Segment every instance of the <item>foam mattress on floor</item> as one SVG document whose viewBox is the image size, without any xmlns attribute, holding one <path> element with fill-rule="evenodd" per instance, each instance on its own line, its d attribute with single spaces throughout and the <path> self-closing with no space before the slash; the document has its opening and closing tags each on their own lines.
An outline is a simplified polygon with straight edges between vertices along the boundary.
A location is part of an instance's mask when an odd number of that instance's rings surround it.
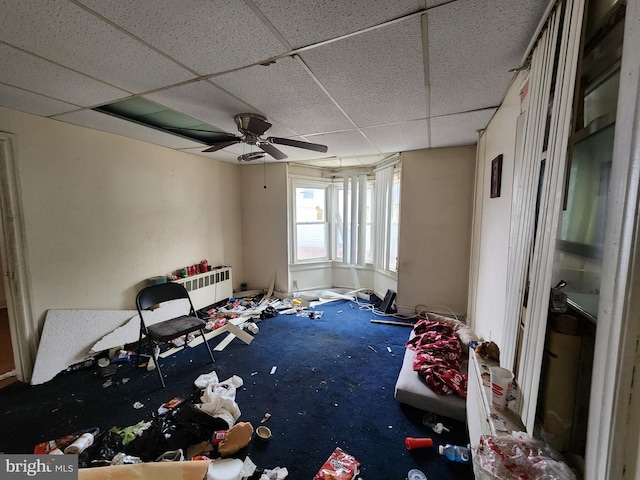
<svg viewBox="0 0 640 480">
<path fill-rule="evenodd" d="M 417 372 L 413 370 L 413 361 L 415 354 L 413 350 L 406 348 L 401 370 L 395 386 L 395 398 L 401 403 L 405 404 L 430 412 L 462 421 L 466 421 L 466 400 L 456 395 L 441 395 L 436 393 L 427 386 L 424 380 Z M 410 337 L 410 339 L 413 335 L 413 330 Z"/>
</svg>

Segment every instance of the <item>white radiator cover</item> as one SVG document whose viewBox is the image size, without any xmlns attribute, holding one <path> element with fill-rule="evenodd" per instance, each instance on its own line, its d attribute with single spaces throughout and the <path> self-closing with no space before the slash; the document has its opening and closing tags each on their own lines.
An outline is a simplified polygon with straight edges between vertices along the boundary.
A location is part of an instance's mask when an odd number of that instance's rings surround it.
<svg viewBox="0 0 640 480">
<path fill-rule="evenodd" d="M 183 284 L 189 293 L 195 309 L 198 310 L 231 297 L 233 293 L 232 280 L 232 271 L 231 267 L 224 267 L 204 273 L 195 275 L 185 278 L 175 280 L 175 283 Z"/>
</svg>

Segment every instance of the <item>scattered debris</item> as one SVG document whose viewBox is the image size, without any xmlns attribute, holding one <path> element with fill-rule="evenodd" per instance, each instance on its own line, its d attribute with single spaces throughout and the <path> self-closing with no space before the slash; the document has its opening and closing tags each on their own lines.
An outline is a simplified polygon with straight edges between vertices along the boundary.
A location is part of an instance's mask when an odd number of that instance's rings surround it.
<svg viewBox="0 0 640 480">
<path fill-rule="evenodd" d="M 275 374 L 277 367 L 278 366 L 273 366 L 270 372 L 271 375 Z"/>
<path fill-rule="evenodd" d="M 370 345 L 368 345 L 368 348 L 375 352 L 376 353 L 378 353 L 376 349 Z"/>
<path fill-rule="evenodd" d="M 138 401 L 134 403 L 133 406 L 136 409 L 140 409 L 144 407 L 144 403 L 143 405 L 142 403 Z"/>
<path fill-rule="evenodd" d="M 263 419 L 262 417 L 261 423 L 265 423 L 267 421 L 271 418 L 271 414 L 269 413 L 265 413 Z"/>
</svg>

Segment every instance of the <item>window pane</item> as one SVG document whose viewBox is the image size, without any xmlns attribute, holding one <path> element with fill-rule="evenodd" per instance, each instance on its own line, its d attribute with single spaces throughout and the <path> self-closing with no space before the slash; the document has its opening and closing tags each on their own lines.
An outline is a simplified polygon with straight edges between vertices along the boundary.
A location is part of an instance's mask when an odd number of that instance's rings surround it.
<svg viewBox="0 0 640 480">
<path fill-rule="evenodd" d="M 296 187 L 296 222 L 316 222 L 325 220 L 325 188 Z"/>
<path fill-rule="evenodd" d="M 297 260 L 305 260 L 323 258 L 327 258 L 326 239 L 326 225 L 324 224 L 300 224 L 296 226 L 296 238 L 297 242 L 296 249 L 296 256 Z"/>
<path fill-rule="evenodd" d="M 390 214 L 391 218 L 390 227 L 389 270 L 393 271 L 397 271 L 398 241 L 399 224 L 400 194 L 400 176 L 399 172 L 395 172 L 393 176 L 392 191 L 391 210 Z"/>
</svg>

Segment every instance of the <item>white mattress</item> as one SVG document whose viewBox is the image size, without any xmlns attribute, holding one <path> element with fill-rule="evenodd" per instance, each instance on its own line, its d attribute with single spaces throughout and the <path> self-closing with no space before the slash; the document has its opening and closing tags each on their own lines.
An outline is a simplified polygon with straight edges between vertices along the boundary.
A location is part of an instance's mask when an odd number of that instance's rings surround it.
<svg viewBox="0 0 640 480">
<path fill-rule="evenodd" d="M 427 386 L 424 380 L 417 372 L 413 370 L 413 361 L 415 354 L 413 350 L 406 348 L 402 366 L 395 387 L 395 398 L 401 403 L 405 404 L 430 412 L 462 421 L 466 421 L 466 400 L 456 395 L 441 395 L 436 393 Z M 409 338 L 414 336 L 413 329 Z"/>
</svg>

